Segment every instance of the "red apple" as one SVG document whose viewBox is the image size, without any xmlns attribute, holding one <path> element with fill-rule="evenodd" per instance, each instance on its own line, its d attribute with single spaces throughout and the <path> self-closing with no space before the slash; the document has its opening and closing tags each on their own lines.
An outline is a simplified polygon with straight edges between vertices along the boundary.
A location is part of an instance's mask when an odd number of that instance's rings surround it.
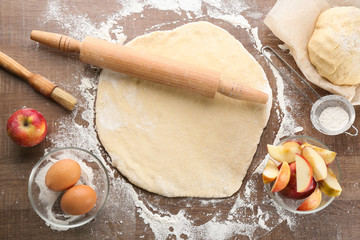
<svg viewBox="0 0 360 240">
<path fill-rule="evenodd" d="M 308 189 L 301 193 L 297 192 L 296 175 L 296 162 L 293 162 L 289 164 L 290 171 L 291 173 L 289 182 L 287 186 L 281 191 L 279 193 L 284 197 L 292 199 L 302 199 L 307 197 L 312 194 L 312 193 L 315 189 L 317 185 L 317 184 L 313 177 L 312 180 Z"/>
<path fill-rule="evenodd" d="M 7 132 L 10 138 L 17 144 L 21 146 L 28 147 L 34 146 L 38 144 L 45 138 L 47 131 L 47 124 L 45 119 L 41 113 L 33 109 L 25 108 L 17 111 L 8 119 L 7 126 Z"/>
</svg>

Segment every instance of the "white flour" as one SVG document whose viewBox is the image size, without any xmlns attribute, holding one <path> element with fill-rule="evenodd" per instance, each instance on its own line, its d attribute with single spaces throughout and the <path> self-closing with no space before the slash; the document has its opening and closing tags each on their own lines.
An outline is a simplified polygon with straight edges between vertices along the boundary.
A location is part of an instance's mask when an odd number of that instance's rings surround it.
<svg viewBox="0 0 360 240">
<path fill-rule="evenodd" d="M 328 107 L 324 109 L 321 113 L 319 117 L 319 121 L 321 125 L 327 129 L 332 131 L 336 131 L 340 130 L 346 126 L 349 121 L 349 116 L 347 112 L 342 108 L 338 106 L 334 107 Z"/>
<path fill-rule="evenodd" d="M 278 105 L 279 105 L 281 111 L 277 111 L 279 121 L 281 118 L 281 123 L 275 139 L 273 144 L 277 144 L 281 139 L 282 138 L 286 136 L 291 136 L 303 130 L 303 128 L 298 126 L 297 125 L 294 118 L 291 115 L 289 111 L 286 106 L 291 106 L 292 102 L 289 101 L 291 100 L 285 96 L 287 95 L 284 95 L 284 82 L 279 72 L 272 65 L 270 66 L 273 72 L 276 79 Z"/>
<path fill-rule="evenodd" d="M 224 239 L 237 235 L 247 236 L 251 239 L 260 237 L 270 231 L 283 222 L 287 223 L 290 229 L 294 228 L 296 224 L 295 215 L 282 209 L 277 205 L 266 195 L 265 190 L 256 188 L 262 168 L 261 164 L 243 185 L 239 193 L 232 197 L 227 199 L 204 200 L 191 198 L 179 199 L 168 199 L 170 203 L 164 206 L 158 203 L 164 198 L 160 196 L 148 196 L 124 180 L 110 164 L 111 160 L 102 152 L 101 145 L 98 141 L 94 122 L 95 116 L 94 108 L 97 84 L 97 78 L 75 77 L 74 85 L 68 87 L 79 94 L 79 105 L 72 113 L 59 119 L 56 124 L 52 134 L 48 136 L 53 148 L 68 146 L 78 147 L 90 150 L 103 161 L 108 170 L 111 183 L 108 201 L 103 211 L 94 221 L 84 226 L 90 229 L 91 234 L 90 238 L 103 239 L 122 237 L 124 228 L 128 232 L 135 232 L 139 216 L 146 227 L 150 228 L 156 239 L 165 239 L 172 235 L 177 238 Z M 70 1 L 50 0 L 46 11 L 41 16 L 39 20 L 40 25 L 55 21 L 63 33 L 81 41 L 87 35 L 121 43 L 126 39 L 126 26 L 120 27 L 125 19 L 133 19 L 133 14 L 145 18 L 144 9 L 149 8 L 176 13 L 179 17 L 168 22 L 159 22 L 147 28 L 144 33 L 158 30 L 167 25 L 172 25 L 178 23 L 186 23 L 198 19 L 205 20 L 209 17 L 223 21 L 245 30 L 252 42 L 255 50 L 260 51 L 262 44 L 258 36 L 258 27 L 252 27 L 241 12 L 249 9 L 249 18 L 260 19 L 261 13 L 251 14 L 252 10 L 245 0 L 233 0 L 226 4 L 219 0 L 187 0 L 183 1 L 171 0 L 156 1 L 152 0 L 118 0 L 102 23 L 93 23 L 87 15 L 80 12 Z M 284 88 L 282 79 L 276 70 L 272 68 L 276 79 L 278 102 L 276 106 L 280 129 L 275 138 L 276 143 L 283 137 L 303 130 L 297 125 L 286 108 L 290 103 L 284 95 Z M 198 223 L 198 216 L 190 214 L 192 208 L 197 208 L 200 212 L 204 211 L 207 221 Z M 217 211 L 217 204 L 225 203 L 229 204 L 229 209 L 225 211 Z M 177 213 L 169 212 L 173 202 L 178 206 L 183 206 Z M 139 238 L 145 238 L 144 234 Z"/>
</svg>

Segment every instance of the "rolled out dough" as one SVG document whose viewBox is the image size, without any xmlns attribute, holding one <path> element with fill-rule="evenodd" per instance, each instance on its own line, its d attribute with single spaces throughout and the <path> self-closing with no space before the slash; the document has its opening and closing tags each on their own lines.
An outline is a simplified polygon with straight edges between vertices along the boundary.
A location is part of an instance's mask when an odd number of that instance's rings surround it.
<svg viewBox="0 0 360 240">
<path fill-rule="evenodd" d="M 190 196 L 195 197 L 229 197 L 238 190 L 250 164 L 269 116 L 271 105 L 271 97 L 266 105 L 255 104 L 236 100 L 217 94 L 215 99 L 210 99 L 177 89 L 137 79 L 104 69 L 101 73 L 99 83 L 96 104 L 96 121 L 99 138 L 110 156 L 115 167 L 134 184 L 151 192 L 170 197 Z M 222 72 L 222 79 L 241 82 L 265 91 L 271 94 L 269 84 L 261 67 L 237 40 L 225 30 L 206 22 L 189 23 L 172 31 L 154 33 L 138 37 L 126 45 L 141 49 L 150 53 L 214 69 Z"/>
</svg>

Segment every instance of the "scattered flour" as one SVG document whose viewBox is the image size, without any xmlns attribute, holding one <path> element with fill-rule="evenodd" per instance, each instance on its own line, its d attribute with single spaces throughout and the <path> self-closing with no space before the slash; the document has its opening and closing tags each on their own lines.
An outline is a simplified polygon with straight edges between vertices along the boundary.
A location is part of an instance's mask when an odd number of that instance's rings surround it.
<svg viewBox="0 0 360 240">
<path fill-rule="evenodd" d="M 223 239 L 230 238 L 235 235 L 242 235 L 252 239 L 263 235 L 285 221 L 291 230 L 296 226 L 296 219 L 294 215 L 282 209 L 267 196 L 264 189 L 256 189 L 259 173 L 262 169 L 263 160 L 248 181 L 243 183 L 244 190 L 228 199 L 216 199 L 202 200 L 190 198 L 175 200 L 184 207 L 176 213 L 171 213 L 166 206 L 156 204 L 164 198 L 157 196 L 148 196 L 127 182 L 111 165 L 111 160 L 104 152 L 98 140 L 94 121 L 95 117 L 94 107 L 98 80 L 94 78 L 81 77 L 75 81 L 78 85 L 71 86 L 74 92 L 78 92 L 81 100 L 75 110 L 57 121 L 51 135 L 47 138 L 52 142 L 52 148 L 71 146 L 87 149 L 101 159 L 108 170 L 111 184 L 108 201 L 102 213 L 96 218 L 95 222 L 89 223 L 86 227 L 91 229 L 91 238 L 106 239 L 111 232 L 112 238 L 122 237 L 124 228 L 128 232 L 135 232 L 140 217 L 145 225 L 150 228 L 156 239 L 166 239 L 170 236 L 178 238 Z M 95 24 L 86 14 L 81 14 L 70 1 L 50 0 L 45 13 L 39 18 L 39 23 L 44 25 L 55 21 L 64 33 L 79 40 L 83 40 L 88 35 L 119 43 L 123 43 L 128 38 L 125 34 L 127 28 L 119 26 L 125 19 L 134 18 L 132 14 L 141 14 L 139 18 L 147 18 L 142 12 L 148 8 L 176 13 L 180 18 L 168 22 L 155 24 L 145 29 L 145 33 L 160 29 L 164 26 L 207 18 L 218 19 L 246 30 L 255 50 L 260 52 L 262 44 L 258 36 L 258 28 L 251 26 L 245 17 L 240 14 L 244 11 L 252 9 L 245 2 L 236 0 L 230 1 L 226 4 L 219 0 L 188 0 L 184 1 L 170 0 L 117 0 L 119 6 L 114 6 L 104 22 Z M 273 143 L 277 142 L 283 137 L 302 131 L 302 127 L 298 127 L 286 108 L 290 103 L 284 94 L 284 88 L 283 81 L 278 72 L 270 65 L 276 79 L 278 108 L 276 112 L 280 123 L 280 128 Z M 200 210 L 208 211 L 209 207 L 215 211 L 205 213 L 209 220 L 198 225 L 196 216 L 191 214 L 190 210 L 196 207 Z M 228 211 L 218 211 L 216 205 L 225 202 L 232 202 Z M 255 18 L 261 18 L 261 13 L 257 12 Z M 139 238 L 146 238 L 142 234 Z"/>
</svg>

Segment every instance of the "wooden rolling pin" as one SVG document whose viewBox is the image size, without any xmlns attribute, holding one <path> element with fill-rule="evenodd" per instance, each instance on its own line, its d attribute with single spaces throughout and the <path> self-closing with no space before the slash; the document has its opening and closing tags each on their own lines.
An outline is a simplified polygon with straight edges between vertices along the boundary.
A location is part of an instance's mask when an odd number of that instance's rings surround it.
<svg viewBox="0 0 360 240">
<path fill-rule="evenodd" d="M 67 92 L 60 88 L 56 85 L 44 77 L 38 74 L 33 73 L 28 70 L 16 61 L 0 51 L 0 67 L 23 79 L 29 83 L 33 88 L 35 90 L 47 97 L 52 99 L 66 109 L 71 110 L 73 109 L 77 102 L 77 99 Z"/>
<path fill-rule="evenodd" d="M 213 98 L 217 91 L 231 98 L 243 100 L 258 103 L 265 104 L 268 99 L 268 94 L 258 90 L 238 83 L 220 80 L 221 73 L 219 72 L 197 66 L 163 57 L 152 55 L 140 50 L 91 37 L 86 37 L 84 42 L 80 42 L 67 36 L 41 31 L 33 30 L 31 33 L 31 39 L 54 48 L 69 52 L 75 52 L 80 54 L 80 60 L 85 63 L 123 73 L 139 78 L 166 85 L 176 87 L 203 95 L 203 96 Z"/>
</svg>

